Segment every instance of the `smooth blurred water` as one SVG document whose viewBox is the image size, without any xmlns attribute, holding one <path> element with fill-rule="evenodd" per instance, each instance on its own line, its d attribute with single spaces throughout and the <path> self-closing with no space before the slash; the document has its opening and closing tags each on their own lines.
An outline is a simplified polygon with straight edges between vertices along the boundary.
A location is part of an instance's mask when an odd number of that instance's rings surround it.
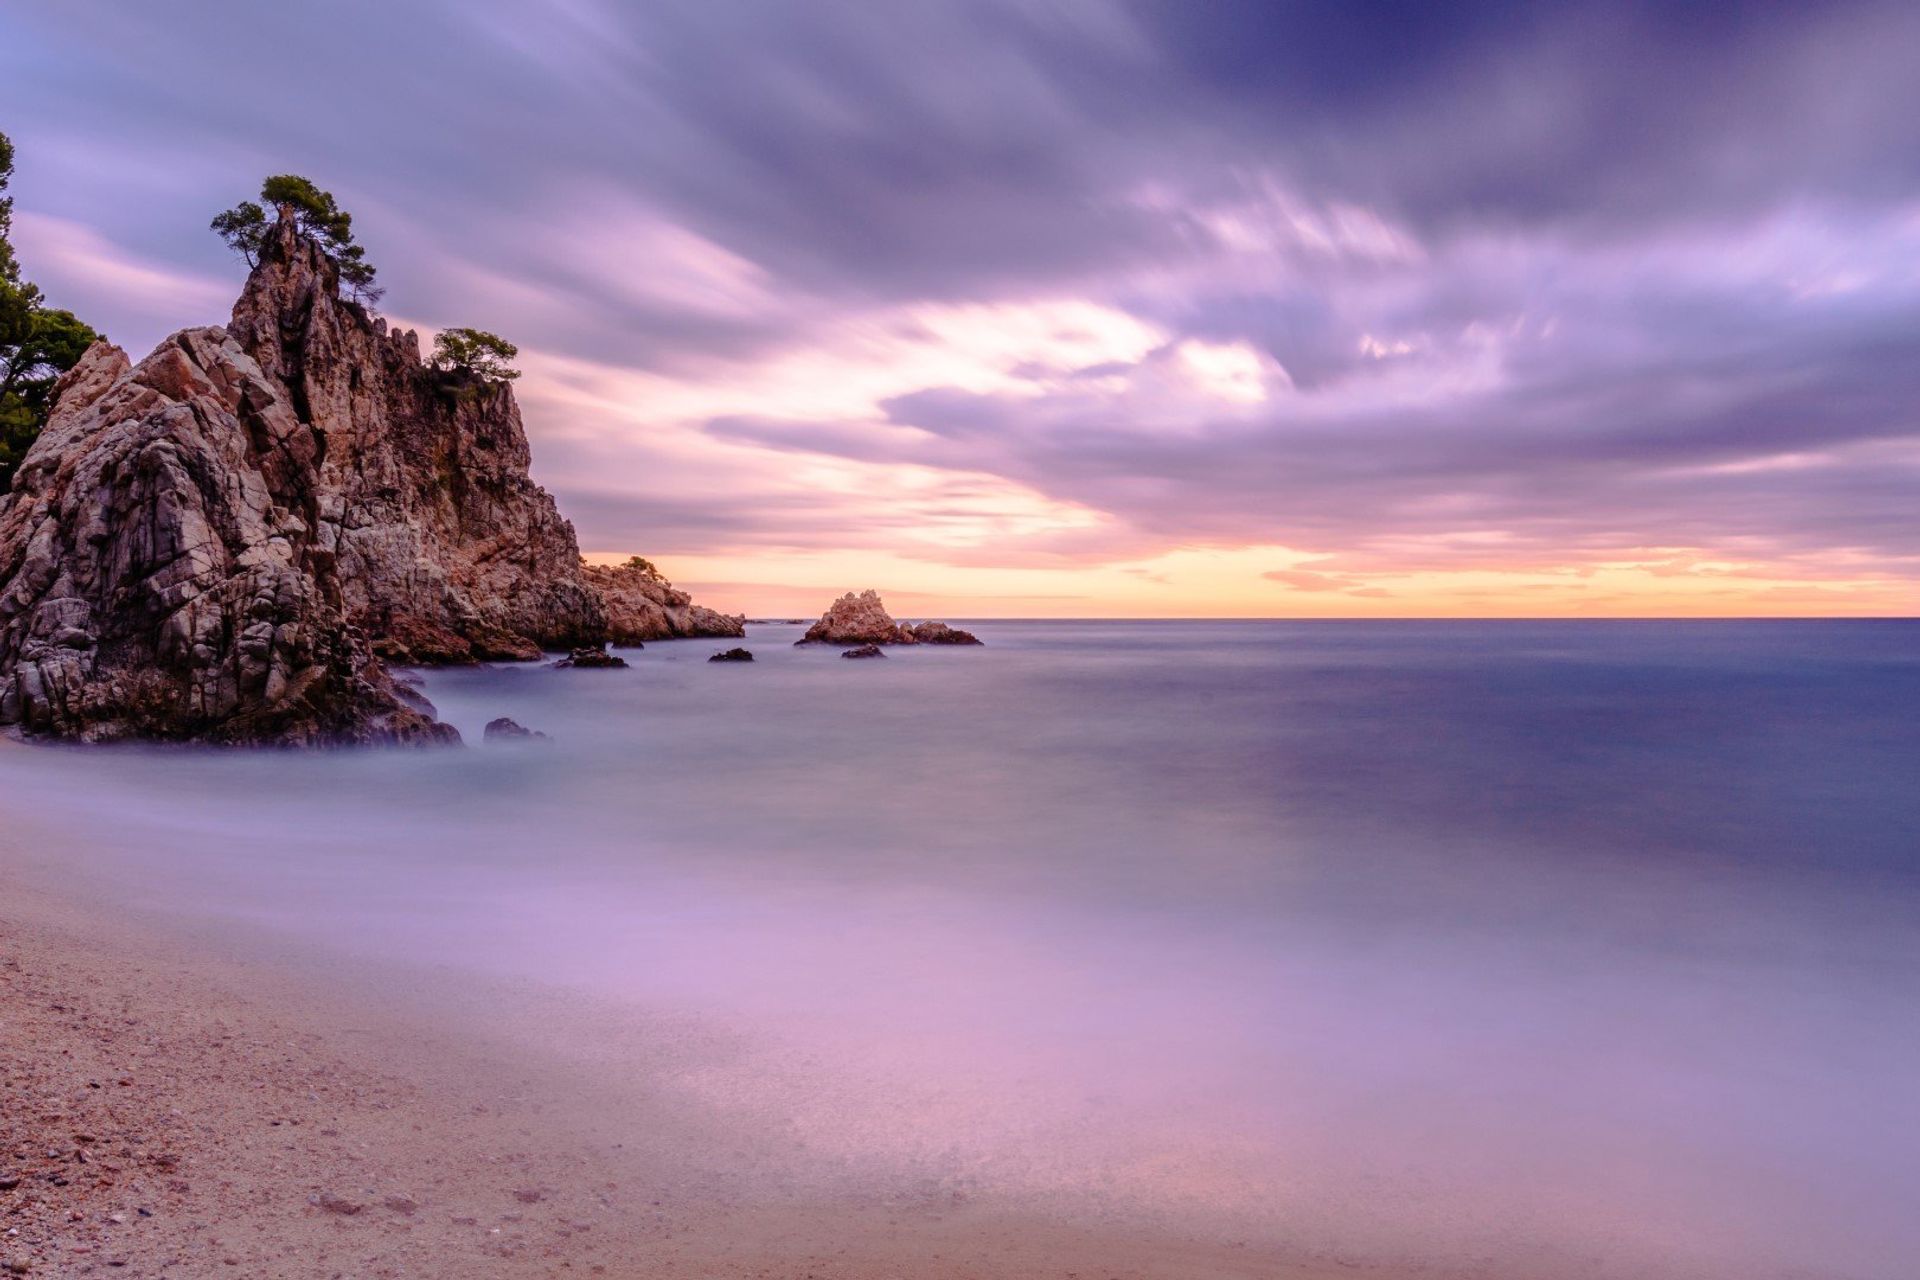
<svg viewBox="0 0 1920 1280">
<path fill-rule="evenodd" d="M 836 1168 L 902 1176 L 1068 1212 L 1136 1213 L 1355 1257 L 1538 1265 L 1557 1275 L 1910 1277 L 1920 1253 L 1920 622 L 980 622 L 985 649 L 898 649 L 878 663 L 792 646 L 800 627 L 752 627 L 753 665 L 707 664 L 716 642 L 655 643 L 615 673 L 504 666 L 427 673 L 426 692 L 473 746 L 442 753 L 0 752 L 0 780 L 17 828 L 140 902 L 350 951 L 553 985 L 601 1003 L 726 1027 L 736 1050 L 664 1067 L 691 1096 L 798 1134 Z M 481 725 L 502 714 L 554 735 L 551 747 L 479 746 Z"/>
</svg>

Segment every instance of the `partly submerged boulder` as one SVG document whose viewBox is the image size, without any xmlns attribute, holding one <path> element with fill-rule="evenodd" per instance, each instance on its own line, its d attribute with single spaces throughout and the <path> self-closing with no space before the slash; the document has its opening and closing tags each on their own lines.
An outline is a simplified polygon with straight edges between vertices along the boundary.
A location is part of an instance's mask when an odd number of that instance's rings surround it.
<svg viewBox="0 0 1920 1280">
<path fill-rule="evenodd" d="M 629 665 L 624 659 L 598 646 L 573 648 L 568 655 L 552 665 L 558 668 L 601 669 L 624 669 Z"/>
<path fill-rule="evenodd" d="M 501 717 L 487 723 L 483 730 L 483 741 L 490 743 L 544 743 L 552 741 L 544 732 L 528 729 L 510 718 Z"/>
<path fill-rule="evenodd" d="M 866 644 L 845 650 L 840 656 L 845 659 L 883 659 L 887 656 L 882 648 L 874 644 Z"/>
<path fill-rule="evenodd" d="M 737 663 L 754 661 L 754 656 L 750 651 L 742 647 L 736 647 L 717 652 L 709 657 L 708 662 L 716 662 Z"/>
<path fill-rule="evenodd" d="M 939 645 L 980 645 L 984 643 L 970 632 L 952 627 L 943 622 L 928 621 L 910 625 L 908 629 L 914 637 L 917 643 Z"/>
<path fill-rule="evenodd" d="M 847 645 L 905 644 L 915 643 L 912 633 L 897 623 L 887 611 L 877 591 L 867 590 L 857 594 L 850 592 L 836 599 L 796 644 L 821 643 Z"/>
<path fill-rule="evenodd" d="M 850 592 L 837 599 L 796 644 L 802 645 L 819 643 L 845 645 L 981 644 L 977 637 L 939 622 L 924 622 L 910 626 L 899 623 L 889 614 L 877 592 L 867 590 L 857 594 Z"/>
</svg>

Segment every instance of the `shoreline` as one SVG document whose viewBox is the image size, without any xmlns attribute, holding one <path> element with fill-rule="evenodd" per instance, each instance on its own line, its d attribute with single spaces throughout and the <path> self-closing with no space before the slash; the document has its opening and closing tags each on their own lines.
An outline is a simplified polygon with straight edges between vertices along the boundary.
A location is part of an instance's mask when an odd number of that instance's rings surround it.
<svg viewBox="0 0 1920 1280">
<path fill-rule="evenodd" d="M 838 1194 L 782 1194 L 760 1153 L 727 1148 L 738 1138 L 665 1091 L 638 1120 L 652 1141 L 617 1141 L 634 1116 L 603 1128 L 604 1102 L 579 1080 L 512 1049 L 415 1021 L 402 1004 L 383 1008 L 351 977 L 311 975 L 140 919 L 137 911 L 23 887 L 14 879 L 0 914 L 0 1185 L 0 1248 L 0 1267 L 25 1263 L 27 1275 L 372 1277 L 531 1275 L 837 1277 L 1191 1277 L 1195 1280 L 1403 1276 L 1405 1269 L 1283 1257 L 1243 1242 L 1195 1238 L 1138 1223 L 1021 1218 L 941 1186 L 850 1187 Z"/>
</svg>

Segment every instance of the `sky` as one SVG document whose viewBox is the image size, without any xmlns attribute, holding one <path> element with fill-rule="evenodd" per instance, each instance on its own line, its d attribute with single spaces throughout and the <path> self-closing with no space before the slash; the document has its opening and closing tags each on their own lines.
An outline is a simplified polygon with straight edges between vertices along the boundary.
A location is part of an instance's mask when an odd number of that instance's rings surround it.
<svg viewBox="0 0 1920 1280">
<path fill-rule="evenodd" d="M 15 242 L 28 276 L 137 356 L 175 328 L 224 320 L 244 270 L 205 225 L 275 171 L 308 174 L 351 210 L 398 324 L 485 327 L 517 341 L 534 467 L 595 559 L 644 553 L 707 603 L 757 614 L 813 615 L 842 590 L 876 587 L 907 616 L 1473 616 L 1912 615 L 1920 604 L 1920 5 L 1147 2 L 596 0 L 236 4 L 0 4 L 0 127 L 17 145 Z"/>
</svg>

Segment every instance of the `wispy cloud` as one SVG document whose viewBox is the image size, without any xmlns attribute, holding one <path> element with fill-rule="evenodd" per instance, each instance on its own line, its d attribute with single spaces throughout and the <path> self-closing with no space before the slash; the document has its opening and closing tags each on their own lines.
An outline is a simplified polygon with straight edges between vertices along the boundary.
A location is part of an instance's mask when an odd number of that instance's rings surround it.
<svg viewBox="0 0 1920 1280">
<path fill-rule="evenodd" d="M 31 266 L 31 276 L 51 302 L 88 317 L 111 314 L 142 337 L 149 331 L 154 337 L 187 324 L 223 323 L 232 307 L 234 290 L 232 282 L 136 255 L 88 225 L 20 209 L 14 216 L 13 237 L 18 256 Z"/>
<path fill-rule="evenodd" d="M 1920 86 L 1907 65 L 1920 10 L 1870 3 L 1770 9 L 1583 5 L 1349 8 L 1095 0 L 1043 9 L 1004 0 L 873 10 L 850 0 L 802 6 L 570 1 L 533 19 L 504 0 L 359 8 L 349 20 L 281 5 L 244 22 L 79 0 L 55 13 L 0 16 L 0 93 L 20 152 L 20 252 L 49 293 L 134 344 L 223 315 L 239 276 L 203 224 L 271 169 L 309 171 L 353 207 L 398 311 L 425 325 L 477 323 L 520 341 L 538 476 L 560 494 L 589 549 L 678 555 L 710 581 L 800 587 L 863 572 L 977 601 L 1058 598 L 1119 611 L 1912 609 L 1919 575 L 1920 367 Z"/>
</svg>

